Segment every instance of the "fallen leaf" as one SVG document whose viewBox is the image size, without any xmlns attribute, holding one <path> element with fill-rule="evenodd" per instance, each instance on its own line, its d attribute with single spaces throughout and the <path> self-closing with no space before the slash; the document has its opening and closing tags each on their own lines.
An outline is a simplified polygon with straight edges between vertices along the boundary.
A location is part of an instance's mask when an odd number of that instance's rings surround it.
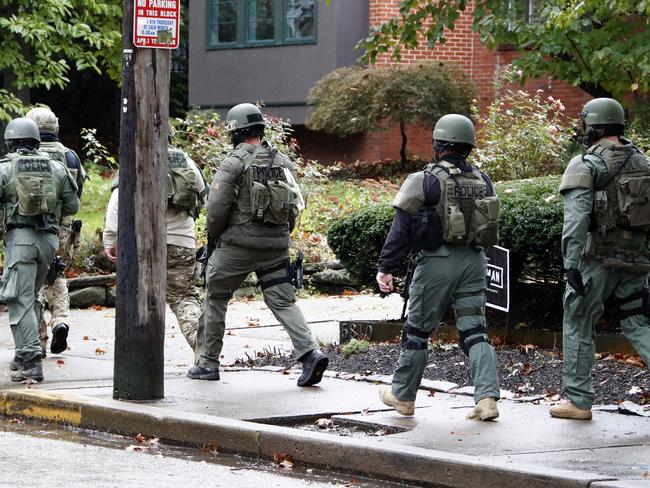
<svg viewBox="0 0 650 488">
<path fill-rule="evenodd" d="M 138 433 L 135 437 L 135 440 L 139 443 L 145 442 L 146 440 L 145 436 L 141 435 L 143 434 Z"/>
<path fill-rule="evenodd" d="M 285 375 L 289 375 L 290 373 L 288 369 L 283 369 L 285 370 L 282 370 L 281 374 Z"/>
<path fill-rule="evenodd" d="M 61 365 L 65 364 L 65 361 L 62 359 L 57 359 L 56 363 L 57 365 Z"/>
<path fill-rule="evenodd" d="M 16 424 L 24 424 L 24 421 L 23 421 L 19 419 L 11 419 L 10 418 L 9 423 Z"/>
<path fill-rule="evenodd" d="M 93 305 L 90 307 L 92 310 L 99 311 L 104 310 L 104 307 L 100 305 Z"/>
<path fill-rule="evenodd" d="M 208 453 L 215 454 L 218 452 L 218 448 L 216 444 L 212 443 L 206 443 L 208 444 L 204 444 L 200 445 L 200 450 L 205 453 Z"/>
<path fill-rule="evenodd" d="M 295 464 L 290 454 L 286 453 L 275 452 L 273 458 L 274 462 L 279 468 L 292 469 Z"/>
<path fill-rule="evenodd" d="M 433 390 L 429 390 L 428 395 L 430 397 L 434 397 L 435 395 L 435 391 Z"/>
<path fill-rule="evenodd" d="M 82 340 L 87 341 L 90 339 L 89 336 L 84 336 L 83 335 Z"/>
<path fill-rule="evenodd" d="M 143 451 L 147 448 L 146 447 L 135 445 L 130 445 L 124 450 L 129 451 Z"/>
<path fill-rule="evenodd" d="M 361 415 L 364 416 L 368 416 L 369 414 L 369 408 L 365 408 L 361 411 Z"/>
<path fill-rule="evenodd" d="M 98 348 L 95 350 L 95 354 L 100 355 L 102 355 L 106 353 L 106 351 L 100 348 Z"/>
</svg>

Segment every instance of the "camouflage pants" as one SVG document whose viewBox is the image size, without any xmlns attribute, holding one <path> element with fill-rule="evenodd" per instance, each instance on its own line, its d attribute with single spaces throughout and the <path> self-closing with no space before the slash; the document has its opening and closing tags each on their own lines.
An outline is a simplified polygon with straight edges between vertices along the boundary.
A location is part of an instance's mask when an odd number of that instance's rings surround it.
<svg viewBox="0 0 650 488">
<path fill-rule="evenodd" d="M 167 302 L 177 319 L 179 327 L 190 347 L 195 348 L 198 322 L 201 311 L 198 289 L 196 287 L 195 264 L 196 258 L 195 249 L 171 245 L 167 245 L 167 277 L 166 288 Z"/>
<path fill-rule="evenodd" d="M 53 327 L 61 323 L 69 325 L 69 315 L 70 303 L 68 293 L 68 286 L 64 270 L 56 279 L 52 285 L 46 285 L 39 291 L 39 301 L 50 310 L 51 316 L 48 326 Z M 62 218 L 60 225 L 58 234 L 59 244 L 59 249 L 57 254 L 62 257 L 66 264 L 66 269 L 70 265 L 72 257 L 70 250 L 72 246 L 72 216 Z M 46 347 L 48 339 L 47 324 L 42 316 L 39 325 L 39 338 L 42 349 Z"/>
</svg>

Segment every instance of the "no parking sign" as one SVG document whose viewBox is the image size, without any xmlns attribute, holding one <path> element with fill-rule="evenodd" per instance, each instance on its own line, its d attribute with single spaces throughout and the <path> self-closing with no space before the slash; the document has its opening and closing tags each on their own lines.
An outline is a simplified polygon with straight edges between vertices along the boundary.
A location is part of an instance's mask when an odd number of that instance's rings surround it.
<svg viewBox="0 0 650 488">
<path fill-rule="evenodd" d="M 180 0 L 134 0 L 135 4 L 134 15 L 133 38 L 135 47 L 148 48 L 176 49 L 179 44 L 180 10 Z"/>
</svg>

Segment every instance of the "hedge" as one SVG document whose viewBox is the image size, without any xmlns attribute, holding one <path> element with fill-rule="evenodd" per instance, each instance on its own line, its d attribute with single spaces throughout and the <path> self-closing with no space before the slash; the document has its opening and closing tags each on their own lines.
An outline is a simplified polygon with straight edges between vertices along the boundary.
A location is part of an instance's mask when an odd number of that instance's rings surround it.
<svg viewBox="0 0 650 488">
<path fill-rule="evenodd" d="M 500 245 L 511 250 L 511 281 L 524 280 L 547 283 L 560 281 L 562 277 L 562 259 L 560 245 L 563 216 L 562 198 L 558 192 L 560 176 L 538 178 L 497 183 L 495 187 L 501 201 L 500 236 Z M 393 219 L 394 211 L 389 205 L 381 205 L 359 211 L 337 221 L 328 230 L 328 243 L 340 261 L 359 282 L 373 287 L 377 261 Z M 395 272 L 397 276 L 404 272 L 404 262 Z"/>
</svg>

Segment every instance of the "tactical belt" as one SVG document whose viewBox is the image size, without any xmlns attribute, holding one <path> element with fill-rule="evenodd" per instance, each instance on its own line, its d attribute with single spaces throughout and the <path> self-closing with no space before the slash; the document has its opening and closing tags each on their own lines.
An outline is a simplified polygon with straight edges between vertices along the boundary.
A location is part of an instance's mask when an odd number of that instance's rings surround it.
<svg viewBox="0 0 650 488">
<path fill-rule="evenodd" d="M 650 310 L 650 306 L 649 289 L 644 288 L 624 298 L 614 300 L 617 308 L 617 314 L 619 319 L 623 319 L 637 315 L 646 315 Z M 641 305 L 638 307 L 630 309 L 622 309 L 620 306 L 640 299 L 642 300 Z"/>
<path fill-rule="evenodd" d="M 283 261 L 283 262 L 275 266 L 254 271 L 261 283 L 261 289 L 264 290 L 267 288 L 280 284 L 285 283 L 290 283 L 290 279 L 288 271 L 288 261 Z M 285 275 L 277 278 L 267 280 L 261 279 L 265 276 L 281 270 L 285 270 Z"/>
<path fill-rule="evenodd" d="M 420 350 L 427 349 L 427 341 L 426 341 L 429 337 L 430 333 L 415 328 L 406 323 L 403 328 L 402 335 L 402 345 L 403 349 L 416 350 Z M 417 337 L 425 339 L 424 342 L 414 341 L 407 339 L 407 334 L 413 335 Z"/>
<path fill-rule="evenodd" d="M 56 230 L 51 228 L 45 229 L 37 229 L 36 226 L 32 225 L 22 224 L 10 224 L 6 226 L 6 230 L 18 229 L 22 229 L 27 228 L 32 229 L 38 232 L 44 232 L 57 235 L 58 231 Z"/>
</svg>

